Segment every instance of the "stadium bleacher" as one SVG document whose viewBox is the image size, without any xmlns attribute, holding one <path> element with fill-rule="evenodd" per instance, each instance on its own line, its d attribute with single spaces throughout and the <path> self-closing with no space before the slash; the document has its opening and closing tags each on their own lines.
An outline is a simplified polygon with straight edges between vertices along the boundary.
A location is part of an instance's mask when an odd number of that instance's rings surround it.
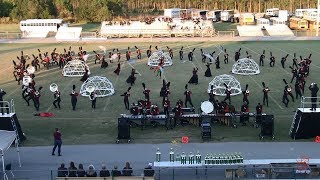
<svg viewBox="0 0 320 180">
<path fill-rule="evenodd" d="M 262 31 L 260 26 L 251 25 L 243 26 L 238 25 L 237 27 L 238 33 L 239 31 L 239 36 L 264 36 L 263 32 Z"/>
<path fill-rule="evenodd" d="M 79 40 L 81 35 L 82 29 L 82 27 L 60 27 L 57 32 L 55 37 L 57 41 L 58 40 Z"/>
<path fill-rule="evenodd" d="M 294 34 L 288 26 L 283 24 L 278 24 L 280 25 L 275 25 L 265 26 L 265 28 L 268 32 L 270 36 L 294 36 Z"/>
</svg>

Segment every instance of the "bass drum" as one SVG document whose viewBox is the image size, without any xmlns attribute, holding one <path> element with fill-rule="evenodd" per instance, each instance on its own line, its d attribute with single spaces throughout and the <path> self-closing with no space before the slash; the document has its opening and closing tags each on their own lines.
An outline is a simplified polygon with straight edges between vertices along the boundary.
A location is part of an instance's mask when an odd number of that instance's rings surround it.
<svg viewBox="0 0 320 180">
<path fill-rule="evenodd" d="M 205 101 L 201 103 L 201 110 L 205 113 L 207 114 L 213 112 L 214 108 L 213 104 L 209 101 Z"/>
</svg>

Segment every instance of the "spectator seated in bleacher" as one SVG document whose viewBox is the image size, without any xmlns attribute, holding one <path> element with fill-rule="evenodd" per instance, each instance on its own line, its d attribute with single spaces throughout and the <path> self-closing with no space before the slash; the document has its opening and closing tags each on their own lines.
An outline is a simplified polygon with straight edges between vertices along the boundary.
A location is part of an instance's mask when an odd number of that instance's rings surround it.
<svg viewBox="0 0 320 180">
<path fill-rule="evenodd" d="M 100 177 L 109 177 L 110 176 L 110 172 L 106 169 L 106 165 L 103 164 L 102 167 L 102 169 L 99 174 Z"/>
<path fill-rule="evenodd" d="M 83 169 L 83 164 L 79 164 L 77 172 L 77 176 L 80 177 L 85 177 L 85 173 L 86 175 L 84 168 Z"/>
<path fill-rule="evenodd" d="M 121 176 L 121 172 L 119 171 L 117 166 L 114 166 L 114 168 L 111 173 L 112 177 L 114 177 Z"/>
<path fill-rule="evenodd" d="M 63 162 L 60 167 L 58 169 L 58 177 L 66 177 L 68 175 L 68 171 L 66 167 L 65 169 L 65 165 Z"/>
<path fill-rule="evenodd" d="M 97 177 L 97 174 L 95 170 L 93 165 L 90 165 L 88 171 L 86 172 L 86 176 L 89 177 Z"/>
<path fill-rule="evenodd" d="M 154 171 L 152 168 L 152 163 L 147 164 L 149 165 L 144 169 L 144 176 L 151 177 L 153 177 L 155 172 Z"/>
<path fill-rule="evenodd" d="M 68 177 L 77 177 L 77 168 L 75 166 L 74 162 L 71 161 L 70 163 L 70 167 L 68 169 L 68 173 L 69 171 Z"/>
<path fill-rule="evenodd" d="M 131 167 L 130 166 L 129 162 L 126 162 L 126 164 L 124 168 L 123 167 L 122 175 L 125 176 L 132 176 L 132 174 L 133 172 Z"/>
</svg>

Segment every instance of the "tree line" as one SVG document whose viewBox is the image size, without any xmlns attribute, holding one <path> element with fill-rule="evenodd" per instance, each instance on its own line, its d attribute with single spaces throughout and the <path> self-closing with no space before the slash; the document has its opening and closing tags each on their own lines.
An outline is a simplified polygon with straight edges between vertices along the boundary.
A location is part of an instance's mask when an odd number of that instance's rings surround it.
<svg viewBox="0 0 320 180">
<path fill-rule="evenodd" d="M 241 12 L 255 12 L 253 13 L 264 12 L 268 8 L 276 8 L 285 9 L 292 13 L 298 8 L 316 8 L 317 0 L 0 0 L 0 17 L 10 17 L 10 21 L 19 21 L 23 19 L 36 18 L 61 18 L 72 21 L 100 22 L 106 20 L 110 20 L 118 17 L 125 18 L 153 15 L 157 15 L 162 13 L 163 9 L 170 8 L 193 8 L 209 10 L 218 9 L 222 10 L 229 9 L 236 9 Z"/>
</svg>

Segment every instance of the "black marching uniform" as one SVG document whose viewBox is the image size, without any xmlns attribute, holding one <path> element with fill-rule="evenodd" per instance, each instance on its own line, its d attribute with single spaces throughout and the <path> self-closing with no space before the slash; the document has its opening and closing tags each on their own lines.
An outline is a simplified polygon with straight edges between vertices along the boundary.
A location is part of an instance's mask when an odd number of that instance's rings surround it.
<svg viewBox="0 0 320 180">
<path fill-rule="evenodd" d="M 91 101 L 91 106 L 94 110 L 96 108 L 96 104 L 97 94 L 95 92 L 91 92 L 89 96 L 89 98 Z"/>
<path fill-rule="evenodd" d="M 3 102 L 3 96 L 7 93 L 2 89 L 0 89 L 0 103 L 1 113 L 3 116 L 4 113 L 3 104 L 2 100 Z"/>
<path fill-rule="evenodd" d="M 263 105 L 265 105 L 266 104 L 268 108 L 268 94 L 270 90 L 268 87 L 264 87 L 263 90 Z"/>
<path fill-rule="evenodd" d="M 73 89 L 71 93 L 70 92 L 71 99 L 72 109 L 75 110 L 76 109 L 77 99 L 78 94 L 79 93 L 75 92 L 75 86 L 73 86 Z"/>
<path fill-rule="evenodd" d="M 197 86 L 198 82 L 198 78 L 197 71 L 198 73 L 198 68 L 194 68 L 193 71 L 193 75 L 188 82 L 190 84 L 196 84 Z"/>
<path fill-rule="evenodd" d="M 262 66 L 264 66 L 265 52 L 264 50 L 263 54 L 260 55 L 259 65 Z"/>
<path fill-rule="evenodd" d="M 187 103 L 189 102 L 192 107 L 194 107 L 191 100 L 191 96 L 192 92 L 191 91 L 187 89 L 187 84 L 186 86 L 186 91 L 184 92 L 185 98 L 185 106 L 187 109 Z"/>
<path fill-rule="evenodd" d="M 259 126 L 261 123 L 262 115 L 262 111 L 263 107 L 259 102 L 258 105 L 256 107 L 256 124 Z"/>
<path fill-rule="evenodd" d="M 312 99 L 311 97 L 312 106 L 310 110 L 315 111 L 316 111 L 317 105 L 317 94 L 319 90 L 318 86 L 316 85 L 318 84 L 313 83 L 309 86 L 309 90 L 311 91 L 311 95 Z"/>
<path fill-rule="evenodd" d="M 271 58 L 270 56 L 270 64 L 269 62 L 270 67 L 274 67 L 275 63 L 275 58 L 270 51 Z"/>
<path fill-rule="evenodd" d="M 54 99 L 53 104 L 55 108 L 59 108 L 60 109 L 61 108 L 60 104 L 61 100 L 61 94 L 58 90 L 54 92 Z"/>
<path fill-rule="evenodd" d="M 211 77 L 212 75 L 210 67 L 210 63 L 207 63 L 206 66 L 207 68 L 205 72 L 205 77 Z"/>
<path fill-rule="evenodd" d="M 182 46 L 179 52 L 180 60 L 183 60 L 183 48 Z"/>
<path fill-rule="evenodd" d="M 129 109 L 129 102 L 130 92 L 128 91 L 126 92 L 120 96 L 124 96 L 124 101 L 125 107 L 128 111 Z"/>
</svg>

